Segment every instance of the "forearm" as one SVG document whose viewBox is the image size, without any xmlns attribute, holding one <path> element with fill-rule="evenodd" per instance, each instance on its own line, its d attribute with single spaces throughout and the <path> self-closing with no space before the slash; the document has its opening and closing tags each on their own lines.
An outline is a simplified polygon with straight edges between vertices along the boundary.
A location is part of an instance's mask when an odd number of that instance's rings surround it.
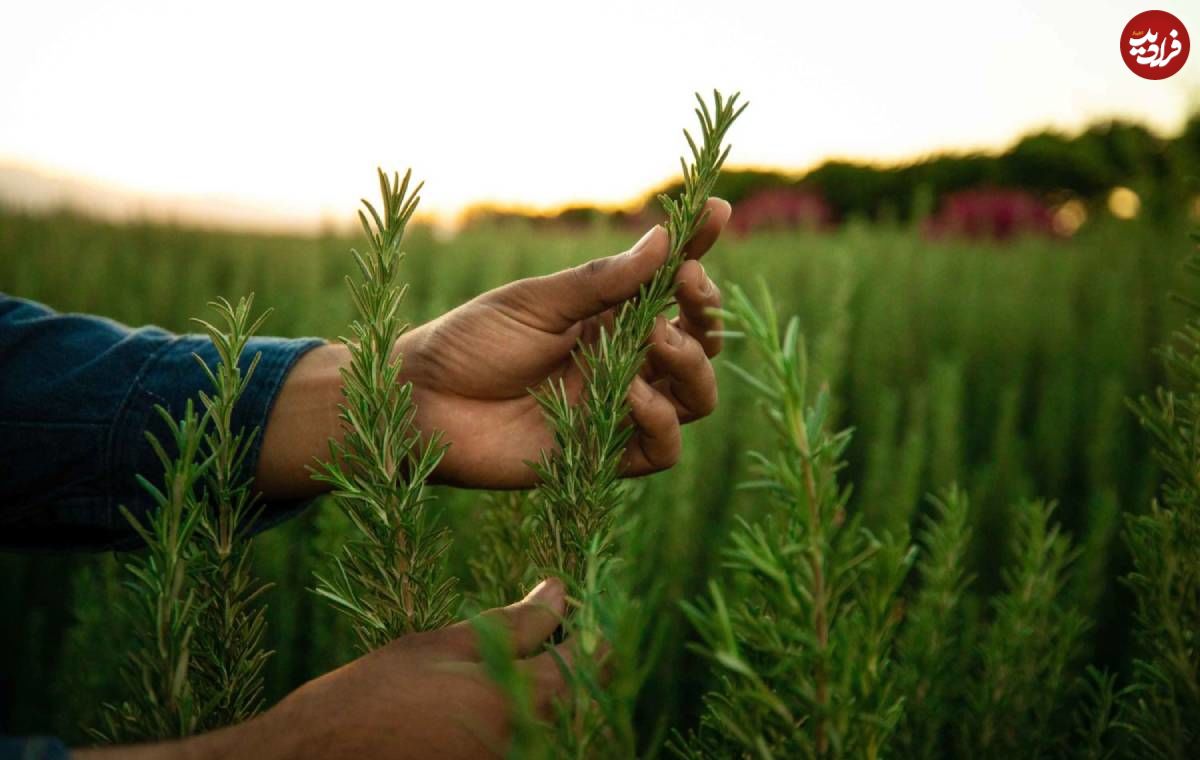
<svg viewBox="0 0 1200 760">
<path fill-rule="evenodd" d="M 273 713 L 268 712 L 247 722 L 188 738 L 144 744 L 109 747 L 97 747 L 73 750 L 71 755 L 78 760 L 224 760 L 228 758 L 252 758 L 256 760 L 283 760 L 294 757 L 302 757 L 298 736 L 303 727 L 275 725 L 278 720 Z"/>
</svg>

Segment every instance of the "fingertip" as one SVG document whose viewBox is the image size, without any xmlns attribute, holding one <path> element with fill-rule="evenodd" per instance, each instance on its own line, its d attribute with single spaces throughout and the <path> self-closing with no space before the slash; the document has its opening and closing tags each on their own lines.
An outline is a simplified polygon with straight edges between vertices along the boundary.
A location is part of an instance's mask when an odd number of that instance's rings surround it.
<svg viewBox="0 0 1200 760">
<path fill-rule="evenodd" d="M 733 209 L 728 202 L 719 198 L 711 198 L 706 201 L 705 210 L 707 215 L 703 224 L 686 247 L 687 258 L 697 259 L 703 256 L 717 240 L 730 217 Z"/>
<path fill-rule="evenodd" d="M 629 255 L 635 258 L 664 259 L 669 252 L 669 235 L 663 225 L 657 224 L 644 234 L 629 251 Z"/>
<path fill-rule="evenodd" d="M 535 588 L 530 591 L 522 601 L 547 608 L 560 615 L 565 611 L 565 586 L 561 579 L 552 576 L 542 580 Z"/>
<path fill-rule="evenodd" d="M 631 405 L 636 406 L 640 406 L 646 403 L 652 398 L 653 390 L 649 383 L 640 375 L 636 375 L 630 385 L 628 396 Z"/>
<path fill-rule="evenodd" d="M 710 212 L 710 218 L 719 220 L 720 226 L 724 226 L 732 216 L 732 205 L 724 199 L 719 197 L 712 197 L 706 202 Z"/>
</svg>

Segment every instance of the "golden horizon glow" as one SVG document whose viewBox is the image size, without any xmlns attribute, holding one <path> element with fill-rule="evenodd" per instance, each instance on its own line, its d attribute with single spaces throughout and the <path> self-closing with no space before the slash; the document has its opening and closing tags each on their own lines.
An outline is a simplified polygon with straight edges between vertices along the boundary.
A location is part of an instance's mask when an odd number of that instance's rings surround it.
<svg viewBox="0 0 1200 760">
<path fill-rule="evenodd" d="M 0 9 L 0 167 L 7 162 L 126 189 L 139 197 L 210 201 L 212 205 L 285 220 L 350 219 L 357 198 L 373 193 L 373 168 L 412 168 L 425 183 L 424 213 L 444 222 L 481 203 L 546 211 L 577 203 L 620 207 L 674 177 L 695 90 L 740 90 L 752 105 L 734 129 L 732 166 L 799 172 L 833 156 L 887 164 L 945 150 L 999 150 L 1027 131 L 1046 127 L 1073 131 L 1104 117 L 1132 118 L 1166 134 L 1178 129 L 1195 103 L 1200 63 L 1190 61 L 1179 75 L 1157 83 L 1132 76 L 1120 59 L 1117 38 L 1127 19 L 1142 8 L 1129 2 L 1075 3 L 1023 2 L 986 6 L 948 2 L 811 8 L 765 0 L 731 4 L 610 2 L 592 7 L 548 2 L 506 4 L 345 2 L 329 8 L 282 2 L 173 4 L 140 0 L 111 5 L 50 0 Z M 1200 13 L 1174 6 L 1171 11 L 1197 31 Z"/>
</svg>

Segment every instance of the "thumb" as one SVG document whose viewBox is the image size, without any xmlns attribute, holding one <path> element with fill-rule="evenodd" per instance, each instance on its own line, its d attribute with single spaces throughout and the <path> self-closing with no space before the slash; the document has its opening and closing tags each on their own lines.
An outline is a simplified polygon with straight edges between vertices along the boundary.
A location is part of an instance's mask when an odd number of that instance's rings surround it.
<svg viewBox="0 0 1200 760">
<path fill-rule="evenodd" d="M 557 273 L 527 281 L 531 308 L 541 311 L 547 330 L 564 331 L 581 320 L 597 315 L 636 295 L 641 285 L 651 279 L 657 269 L 665 263 L 669 254 L 669 237 L 664 227 L 657 225 L 649 231 L 628 251 L 615 255 L 593 260 Z"/>
<path fill-rule="evenodd" d="M 563 582 L 556 578 L 548 578 L 539 584 L 520 601 L 503 608 L 492 609 L 482 613 L 483 617 L 490 619 L 508 631 L 517 657 L 522 658 L 539 651 L 541 644 L 553 634 L 566 612 L 566 594 Z M 440 650 L 469 661 L 478 660 L 480 656 L 480 643 L 477 631 L 471 621 L 461 621 L 428 635 L 433 635 Z"/>
<path fill-rule="evenodd" d="M 507 607 L 494 611 L 510 631 L 515 652 L 518 658 L 526 657 L 538 651 L 543 643 L 551 636 L 562 621 L 566 611 L 565 606 L 566 599 L 565 588 L 562 581 L 556 578 L 549 578 L 542 581 L 520 601 Z"/>
</svg>

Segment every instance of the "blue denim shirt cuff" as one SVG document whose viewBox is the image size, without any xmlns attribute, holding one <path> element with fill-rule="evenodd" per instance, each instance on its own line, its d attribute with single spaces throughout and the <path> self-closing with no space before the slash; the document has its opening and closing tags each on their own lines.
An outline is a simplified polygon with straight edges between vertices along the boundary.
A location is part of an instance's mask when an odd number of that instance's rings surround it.
<svg viewBox="0 0 1200 760">
<path fill-rule="evenodd" d="M 0 760 L 69 760 L 70 754 L 68 749 L 59 739 L 51 737 L 28 737 L 22 738 L 0 737 Z"/>
<path fill-rule="evenodd" d="M 191 335 L 177 336 L 152 328 L 136 331 L 137 338 L 161 343 L 147 358 L 120 407 L 111 434 L 109 473 L 137 472 L 155 485 L 162 480 L 162 465 L 146 437 L 146 432 L 153 433 L 165 446 L 169 441 L 169 429 L 154 408 L 162 405 L 175 420 L 181 417 L 189 399 L 199 405 L 198 391 L 210 389 L 211 383 L 197 361 L 197 356 L 213 369 L 217 362 L 216 351 L 208 337 Z M 261 356 L 252 376 L 234 410 L 233 428 L 258 431 L 243 466 L 251 473 L 255 471 L 261 452 L 262 432 L 285 377 L 300 356 L 324 342 L 314 338 L 290 339 L 262 337 L 250 339 L 239 363 L 245 373 L 255 355 Z M 114 538 L 110 548 L 129 548 L 140 543 L 117 506 L 124 505 L 141 520 L 154 506 L 153 501 L 133 477 L 112 485 L 111 534 Z M 306 502 L 274 502 L 265 505 L 255 529 L 260 530 L 275 524 L 302 509 Z"/>
</svg>

